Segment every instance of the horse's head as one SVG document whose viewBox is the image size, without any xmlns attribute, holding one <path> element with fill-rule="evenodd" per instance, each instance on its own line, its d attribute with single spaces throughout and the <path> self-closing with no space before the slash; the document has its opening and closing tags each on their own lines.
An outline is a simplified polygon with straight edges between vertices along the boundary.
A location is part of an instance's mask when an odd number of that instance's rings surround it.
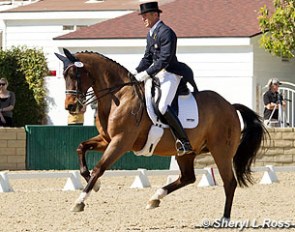
<svg viewBox="0 0 295 232">
<path fill-rule="evenodd" d="M 78 112 L 81 110 L 86 99 L 86 94 L 91 85 L 91 82 L 88 76 L 88 73 L 85 67 L 85 64 L 83 63 L 66 49 L 64 48 L 64 52 L 65 56 L 55 53 L 56 56 L 62 61 L 64 65 L 64 69 L 63 73 L 66 84 L 66 90 L 65 109 L 71 112 Z"/>
</svg>

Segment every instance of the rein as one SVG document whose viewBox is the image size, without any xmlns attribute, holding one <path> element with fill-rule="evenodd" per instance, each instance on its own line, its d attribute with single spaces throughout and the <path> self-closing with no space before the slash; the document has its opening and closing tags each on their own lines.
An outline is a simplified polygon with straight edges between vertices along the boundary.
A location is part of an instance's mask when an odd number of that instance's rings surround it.
<svg viewBox="0 0 295 232">
<path fill-rule="evenodd" d="M 66 74 L 70 68 L 75 67 L 76 69 L 75 78 L 77 82 L 76 89 L 74 90 L 70 90 L 66 89 L 64 94 L 72 95 L 76 96 L 77 102 L 81 105 L 88 105 L 110 94 L 112 94 L 118 91 L 122 88 L 126 86 L 133 86 L 133 89 L 140 100 L 140 104 L 138 106 L 138 110 L 135 112 L 132 110 L 131 114 L 136 117 L 137 125 L 141 121 L 144 110 L 144 96 L 141 95 L 142 90 L 140 90 L 141 83 L 136 80 L 134 76 L 129 72 L 128 75 L 130 81 L 120 84 L 116 85 L 112 87 L 105 88 L 95 92 L 93 90 L 88 92 L 84 94 L 81 90 L 81 72 L 83 67 L 84 69 L 84 64 L 74 57 L 72 57 L 69 62 L 65 63 L 68 65 L 65 65 L 63 75 L 66 76 Z M 93 89 L 94 84 L 93 79 L 92 87 Z M 68 56 L 72 56 L 69 53 Z"/>
<path fill-rule="evenodd" d="M 77 88 L 76 90 L 65 90 L 65 94 L 73 95 L 77 96 L 81 96 L 83 97 L 81 98 L 86 100 L 81 100 L 79 97 L 77 99 L 80 105 L 88 105 L 94 102 L 95 101 L 100 99 L 119 90 L 124 87 L 127 86 L 139 85 L 141 83 L 136 80 L 132 80 L 129 82 L 124 83 L 119 85 L 103 89 L 97 92 L 99 93 L 97 94 L 102 93 L 100 96 L 95 97 L 95 94 L 93 90 L 84 94 L 79 90 L 80 88 L 81 80 L 81 76 L 80 69 L 84 66 L 80 67 L 77 67 L 78 66 L 74 63 L 75 64 L 71 64 L 67 67 L 66 68 L 63 73 L 65 75 L 66 73 L 70 68 L 75 66 L 76 68 L 76 72 Z M 90 96 L 90 98 L 86 99 L 87 98 L 85 97 Z"/>
<path fill-rule="evenodd" d="M 136 81 L 132 81 L 128 82 L 115 86 L 103 89 L 97 92 L 99 93 L 97 94 L 102 93 L 101 95 L 95 98 L 95 94 L 93 90 L 87 93 L 84 97 L 89 96 L 91 97 L 84 102 L 83 103 L 87 105 L 91 104 L 91 103 L 104 97 L 117 91 L 126 86 L 131 86 L 140 84 L 140 82 Z"/>
</svg>

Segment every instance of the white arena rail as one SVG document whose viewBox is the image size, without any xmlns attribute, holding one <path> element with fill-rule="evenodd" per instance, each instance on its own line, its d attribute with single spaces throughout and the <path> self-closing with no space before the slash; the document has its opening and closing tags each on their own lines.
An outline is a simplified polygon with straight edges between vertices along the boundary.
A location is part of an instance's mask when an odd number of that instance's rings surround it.
<svg viewBox="0 0 295 232">
<path fill-rule="evenodd" d="M 295 172 L 295 166 L 284 166 L 276 167 L 271 165 L 267 165 L 264 167 L 255 167 L 251 170 L 253 170 L 253 172 L 257 172 L 264 171 L 263 177 L 262 178 L 260 182 L 260 184 L 271 184 L 279 181 L 277 177 L 276 172 Z"/>
<path fill-rule="evenodd" d="M 63 189 L 64 191 L 81 189 L 83 188 L 79 171 L 55 172 L 27 172 L 12 173 L 8 172 L 0 172 L 0 192 L 9 192 L 14 191 L 9 182 L 9 179 L 22 179 L 45 178 L 67 178 L 66 184 Z M 110 170 L 105 172 L 104 177 L 129 176 L 136 176 L 130 188 L 145 188 L 151 186 L 148 176 L 168 176 L 167 182 L 170 183 L 179 176 L 179 170 L 154 170 L 138 169 L 136 170 Z M 277 177 L 276 172 L 295 172 L 295 166 L 289 166 L 275 167 L 271 165 L 260 167 L 253 167 L 252 170 L 254 172 L 264 172 L 263 176 L 259 184 L 271 184 L 278 181 Z M 219 174 L 218 169 L 214 168 L 206 168 L 202 169 L 194 169 L 196 175 L 201 174 L 202 177 L 197 187 L 216 186 L 215 174 Z"/>
<path fill-rule="evenodd" d="M 13 189 L 10 184 L 9 180 L 12 179 L 34 179 L 39 178 L 37 179 L 44 178 L 67 178 L 66 184 L 64 185 L 63 190 L 64 191 L 82 189 L 83 187 L 82 183 L 81 182 L 80 175 L 79 171 L 56 172 L 51 172 L 47 171 L 45 172 L 22 172 L 16 173 L 4 172 L 0 172 L 0 192 L 9 192 L 13 191 Z"/>
<path fill-rule="evenodd" d="M 12 192 L 14 188 L 12 188 L 9 180 L 16 179 L 25 179 L 48 178 L 67 178 L 67 181 L 63 189 L 64 191 L 81 189 L 83 188 L 79 171 L 57 172 L 43 171 L 45 172 L 27 172 L 12 173 L 8 172 L 0 172 L 0 192 Z M 151 186 L 149 181 L 148 176 L 170 175 L 179 176 L 179 170 L 153 170 L 139 169 L 137 170 L 111 170 L 105 172 L 104 177 L 127 176 L 135 176 L 135 179 L 132 184 L 130 188 L 145 188 Z M 200 187 L 207 186 L 211 186 L 216 185 L 214 177 L 212 168 L 207 168 L 203 169 L 195 169 L 195 174 L 203 174 L 202 178 L 198 186 Z M 172 180 L 170 179 L 166 182 L 171 182 Z"/>
</svg>

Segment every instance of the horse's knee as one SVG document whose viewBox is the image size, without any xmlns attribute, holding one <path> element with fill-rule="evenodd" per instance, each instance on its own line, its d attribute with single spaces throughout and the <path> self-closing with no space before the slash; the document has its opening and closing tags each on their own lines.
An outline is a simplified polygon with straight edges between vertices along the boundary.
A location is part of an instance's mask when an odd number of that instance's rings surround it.
<svg viewBox="0 0 295 232">
<path fill-rule="evenodd" d="M 84 147 L 82 143 L 80 143 L 77 148 L 76 151 L 78 154 L 82 154 L 83 153 L 83 149 Z"/>
<path fill-rule="evenodd" d="M 92 173 L 90 174 L 93 176 L 102 176 L 104 173 L 106 169 L 107 168 L 101 167 L 103 166 L 99 167 L 95 166 L 93 169 Z"/>
</svg>

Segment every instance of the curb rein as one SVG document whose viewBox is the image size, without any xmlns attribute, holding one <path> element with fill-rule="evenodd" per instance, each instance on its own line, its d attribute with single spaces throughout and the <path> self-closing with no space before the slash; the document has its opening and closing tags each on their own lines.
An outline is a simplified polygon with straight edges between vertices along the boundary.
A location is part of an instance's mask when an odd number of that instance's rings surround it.
<svg viewBox="0 0 295 232">
<path fill-rule="evenodd" d="M 130 80 L 131 81 L 122 84 L 100 90 L 98 93 L 106 92 L 96 97 L 94 91 L 90 91 L 85 94 L 80 91 L 81 87 L 81 70 L 84 66 L 83 63 L 82 63 L 78 61 L 71 64 L 67 67 L 66 68 L 63 73 L 64 76 L 69 69 L 74 66 L 76 67 L 76 75 L 75 75 L 77 83 L 76 90 L 65 90 L 65 94 L 75 95 L 77 98 L 78 103 L 81 105 L 89 105 L 94 102 L 110 94 L 112 94 L 116 92 L 122 88 L 126 86 L 133 86 L 136 94 L 139 98 L 140 100 L 140 104 L 139 108 L 137 112 L 132 112 L 132 115 L 136 115 L 141 111 L 140 117 L 137 121 L 137 125 L 138 125 L 142 118 L 143 112 L 143 106 L 145 103 L 144 98 L 138 89 L 138 87 L 140 88 L 141 83 L 136 80 L 134 76 L 129 71 L 128 76 Z M 89 96 L 91 96 L 87 99 L 85 99 Z M 83 97 L 78 97 L 81 96 Z"/>
</svg>

